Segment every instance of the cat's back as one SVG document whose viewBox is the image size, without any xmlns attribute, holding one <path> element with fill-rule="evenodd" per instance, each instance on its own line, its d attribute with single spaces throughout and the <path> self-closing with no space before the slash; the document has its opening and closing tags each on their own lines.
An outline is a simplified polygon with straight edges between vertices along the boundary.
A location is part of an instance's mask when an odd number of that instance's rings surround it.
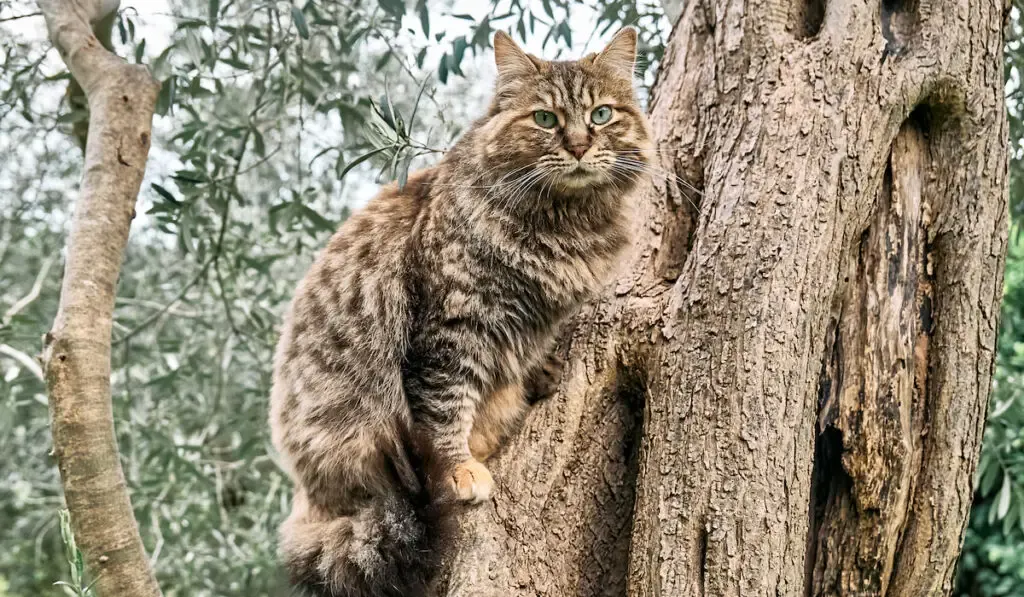
<svg viewBox="0 0 1024 597">
<path fill-rule="evenodd" d="M 369 261 L 365 265 L 372 265 L 377 258 L 391 256 L 391 251 L 400 251 L 408 241 L 418 220 L 428 206 L 433 184 L 437 176 L 437 170 L 432 168 L 412 173 L 405 187 L 400 189 L 396 183 L 387 184 L 361 209 L 357 211 L 341 225 L 319 257 L 318 262 L 331 262 L 341 259 L 349 261 Z"/>
<path fill-rule="evenodd" d="M 386 186 L 363 208 L 351 216 L 331 238 L 302 280 L 285 320 L 275 359 L 275 382 L 297 381 L 302 377 L 317 378 L 340 375 L 356 380 L 366 373 L 360 364 L 375 365 L 400 357 L 408 323 L 409 248 L 426 213 L 436 170 L 428 169 L 412 174 L 404 189 L 392 184 Z"/>
<path fill-rule="evenodd" d="M 410 241 L 416 233 L 417 224 L 426 210 L 436 170 L 430 169 L 413 173 L 403 189 L 392 183 L 383 187 L 375 197 L 342 224 L 318 257 L 301 283 L 298 296 L 331 290 L 350 290 L 352 299 L 361 298 L 360 303 L 373 302 L 374 296 L 361 297 L 360 289 L 375 283 L 386 283 L 389 279 L 400 275 L 406 264 L 406 255 Z"/>
</svg>

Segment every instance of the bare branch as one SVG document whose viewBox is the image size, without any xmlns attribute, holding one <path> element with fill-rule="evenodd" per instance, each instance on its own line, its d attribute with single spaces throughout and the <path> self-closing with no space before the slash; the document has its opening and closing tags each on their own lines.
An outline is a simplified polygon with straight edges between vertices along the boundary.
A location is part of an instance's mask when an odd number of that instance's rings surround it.
<svg viewBox="0 0 1024 597">
<path fill-rule="evenodd" d="M 145 68 L 127 63 L 102 47 L 90 27 L 117 8 L 116 0 L 39 0 L 52 41 L 85 93 L 91 113 L 80 194 L 73 216 L 59 309 L 44 349 L 45 374 L 49 391 L 54 448 L 73 529 L 99 594 L 108 597 L 157 597 L 161 594 L 146 558 L 128 494 L 116 442 L 110 393 L 111 337 L 116 284 L 150 145 L 152 117 L 159 87 Z"/>
<path fill-rule="evenodd" d="M 10 323 L 14 316 L 38 298 L 44 282 L 55 259 L 52 255 L 51 257 L 45 259 L 29 292 L 11 306 L 0 320 L 0 327 L 5 327 Z"/>
<path fill-rule="evenodd" d="M 6 344 L 0 344 L 0 353 L 9 357 L 18 362 L 32 373 L 36 377 L 41 381 L 45 381 L 44 375 L 41 367 L 32 357 Z"/>
<path fill-rule="evenodd" d="M 44 16 L 40 11 L 31 13 L 0 18 L 0 23 L 2 23 L 14 21 L 27 18 Z"/>
<path fill-rule="evenodd" d="M 183 299 L 189 290 L 199 282 L 204 277 L 209 266 L 213 260 L 208 260 L 201 268 L 194 278 L 183 287 L 175 297 L 165 305 L 161 305 L 159 309 L 136 326 L 125 333 L 112 344 L 116 346 L 120 345 L 127 341 L 157 321 L 167 313 Z"/>
</svg>

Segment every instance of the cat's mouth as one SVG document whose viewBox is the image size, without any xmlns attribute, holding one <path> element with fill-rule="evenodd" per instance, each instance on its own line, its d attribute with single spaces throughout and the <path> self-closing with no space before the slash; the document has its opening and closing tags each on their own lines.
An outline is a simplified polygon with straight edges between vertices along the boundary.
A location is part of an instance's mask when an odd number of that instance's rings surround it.
<svg viewBox="0 0 1024 597">
<path fill-rule="evenodd" d="M 597 182 L 600 177 L 600 172 L 591 165 L 580 162 L 558 174 L 559 181 L 562 185 L 572 188 L 579 188 L 591 186 Z"/>
</svg>

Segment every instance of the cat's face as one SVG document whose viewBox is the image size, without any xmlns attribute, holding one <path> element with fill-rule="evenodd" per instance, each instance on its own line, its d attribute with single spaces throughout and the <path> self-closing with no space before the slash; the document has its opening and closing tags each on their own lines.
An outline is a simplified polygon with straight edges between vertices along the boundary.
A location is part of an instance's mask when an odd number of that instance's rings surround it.
<svg viewBox="0 0 1024 597">
<path fill-rule="evenodd" d="M 632 75 L 635 58 L 636 34 L 633 29 L 623 29 L 603 51 L 572 62 L 548 62 L 526 54 L 505 34 L 499 32 L 494 41 L 499 75 L 489 120 L 482 130 L 483 151 L 487 164 L 507 184 L 523 183 L 563 192 L 571 192 L 611 186 L 629 189 L 644 171 L 651 158 L 651 138 L 645 118 L 635 98 Z"/>
</svg>

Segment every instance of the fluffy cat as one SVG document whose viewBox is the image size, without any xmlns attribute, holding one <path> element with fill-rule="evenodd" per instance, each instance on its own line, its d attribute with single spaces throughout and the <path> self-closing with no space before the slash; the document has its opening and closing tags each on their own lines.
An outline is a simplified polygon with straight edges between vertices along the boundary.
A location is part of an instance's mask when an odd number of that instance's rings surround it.
<svg viewBox="0 0 1024 597">
<path fill-rule="evenodd" d="M 627 27 L 602 51 L 575 61 L 550 63 L 525 53 L 503 32 L 493 38 L 499 78 L 489 111 L 470 128 L 435 167 L 413 174 L 403 190 L 391 184 L 343 225 L 302 280 L 285 321 L 275 357 L 270 419 L 274 445 L 280 451 L 296 485 L 292 511 L 280 530 L 280 550 L 295 583 L 318 595 L 337 597 L 424 596 L 451 534 L 451 503 L 488 500 L 495 484 L 484 463 L 527 410 L 523 387 L 547 355 L 558 324 L 603 286 L 628 240 L 628 196 L 651 159 L 650 132 L 632 86 L 637 34 Z"/>
</svg>

